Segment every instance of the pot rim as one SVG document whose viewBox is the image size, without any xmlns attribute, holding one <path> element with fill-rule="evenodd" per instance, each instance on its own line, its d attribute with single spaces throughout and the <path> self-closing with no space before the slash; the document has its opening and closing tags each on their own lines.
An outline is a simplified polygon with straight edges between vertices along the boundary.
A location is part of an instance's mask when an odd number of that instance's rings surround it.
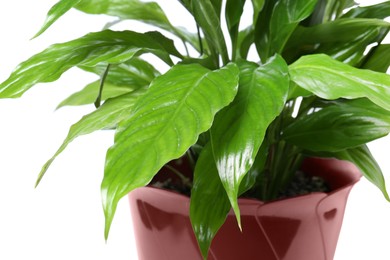
<svg viewBox="0 0 390 260">
<path fill-rule="evenodd" d="M 255 198 L 238 198 L 239 204 L 244 205 L 254 204 L 261 205 L 268 204 L 268 205 L 285 201 L 291 200 L 304 199 L 315 196 L 319 196 L 323 198 L 329 197 L 336 193 L 342 190 L 351 188 L 354 185 L 361 179 L 362 175 L 359 169 L 355 165 L 348 161 L 340 160 L 334 158 L 330 158 L 310 157 L 312 158 L 307 158 L 303 164 L 303 170 L 314 167 L 312 166 L 316 164 L 326 165 L 330 165 L 328 164 L 334 165 L 330 170 L 336 171 L 343 174 L 344 179 L 342 184 L 328 192 L 313 192 L 306 194 L 272 200 L 265 202 Z M 133 191 L 139 190 L 143 190 L 147 189 L 153 191 L 153 193 L 158 193 L 159 196 L 174 196 L 178 202 L 186 203 L 190 203 L 190 197 L 173 190 L 161 188 L 150 186 L 146 186 L 138 188 Z M 320 176 L 326 174 L 317 174 Z"/>
</svg>

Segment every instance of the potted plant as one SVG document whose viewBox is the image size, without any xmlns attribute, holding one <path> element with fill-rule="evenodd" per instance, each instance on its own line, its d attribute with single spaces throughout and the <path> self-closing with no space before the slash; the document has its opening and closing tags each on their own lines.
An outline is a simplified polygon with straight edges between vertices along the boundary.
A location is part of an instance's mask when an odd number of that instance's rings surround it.
<svg viewBox="0 0 390 260">
<path fill-rule="evenodd" d="M 223 223 L 235 219 L 234 227 L 245 234 L 246 205 L 239 204 L 238 196 L 243 195 L 261 200 L 255 207 L 259 226 L 271 251 L 269 259 L 283 258 L 291 249 L 291 240 L 279 252 L 273 242 L 287 216 L 275 216 L 275 211 L 264 214 L 280 202 L 286 208 L 297 203 L 290 199 L 278 200 L 283 190 L 300 178 L 297 172 L 301 169 L 310 175 L 314 168 L 333 189 L 327 193 L 321 192 L 298 197 L 298 200 L 312 200 L 310 212 L 314 215 L 321 211 L 323 219 L 337 219 L 330 235 L 336 240 L 307 256 L 309 260 L 318 254 L 325 259 L 332 259 L 345 204 L 338 197 L 345 197 L 359 177 L 355 173 L 357 169 L 383 192 L 385 198 L 389 200 L 382 173 L 365 143 L 389 134 L 390 125 L 390 76 L 385 73 L 389 66 L 389 45 L 381 43 L 389 31 L 389 24 L 383 20 L 390 14 L 390 2 L 364 7 L 355 6 L 354 2 L 346 0 L 334 1 L 313 0 L 247 1 L 253 8 L 250 25 L 241 30 L 240 24 L 246 0 L 227 0 L 226 5 L 217 0 L 179 1 L 195 20 L 197 32 L 193 33 L 171 24 L 157 3 L 137 1 L 62 0 L 50 9 L 46 22 L 36 36 L 42 33 L 71 8 L 91 14 L 105 14 L 117 17 L 118 21 L 134 19 L 154 26 L 161 30 L 142 33 L 105 29 L 65 43 L 55 44 L 20 64 L 0 86 L 0 98 L 17 98 L 37 83 L 54 81 L 69 68 L 76 67 L 102 76 L 100 81 L 94 82 L 63 101 L 59 106 L 72 105 L 95 104 L 97 109 L 72 126 L 65 141 L 55 154 L 44 166 L 38 178 L 37 185 L 54 159 L 77 137 L 101 129 L 115 129 L 115 143 L 107 152 L 105 174 L 101 187 L 106 222 L 105 235 L 107 236 L 119 200 L 129 193 L 139 209 L 156 208 L 155 204 L 139 200 L 150 195 L 137 195 L 149 184 L 181 186 L 191 190 L 191 204 L 180 203 L 184 208 L 189 207 L 195 237 L 191 232 L 188 239 L 199 243 L 198 257 L 218 257 L 208 250 Z M 143 56 L 145 52 L 153 54 L 171 67 L 162 74 Z M 294 238 L 301 223 L 299 219 L 285 225 Z M 157 174 L 162 169 L 174 175 L 170 182 L 158 180 Z M 304 159 L 308 157 L 335 158 L 352 162 L 357 168 L 334 159 Z M 151 219 L 139 219 L 148 230 L 152 226 Z M 327 232 L 317 231 L 316 238 L 322 243 Z M 352 170 L 346 177 L 334 178 L 334 174 L 341 174 L 345 169 Z M 247 57 L 251 46 L 256 47 L 256 57 Z M 322 173 L 333 165 L 342 166 L 328 174 Z M 329 200 L 334 201 L 330 208 L 319 211 Z M 160 217 L 172 220 L 171 215 L 165 215 L 156 209 Z M 264 227 L 264 222 L 274 223 L 275 229 Z M 186 177 L 182 167 L 189 167 L 191 173 Z M 256 204 L 253 200 L 244 200 L 244 204 Z M 173 213 L 181 216 L 183 211 L 174 209 Z M 175 185 L 177 175 L 183 183 Z M 326 224 L 320 224 L 318 230 L 323 230 Z M 184 229 L 178 228 L 175 234 L 182 233 Z M 227 25 L 227 34 L 220 29 Z M 265 202 L 266 210 L 258 209 Z M 168 200 L 175 201 L 170 193 Z M 164 223 L 158 229 L 165 230 Z M 180 43 L 183 51 L 177 50 Z"/>
</svg>

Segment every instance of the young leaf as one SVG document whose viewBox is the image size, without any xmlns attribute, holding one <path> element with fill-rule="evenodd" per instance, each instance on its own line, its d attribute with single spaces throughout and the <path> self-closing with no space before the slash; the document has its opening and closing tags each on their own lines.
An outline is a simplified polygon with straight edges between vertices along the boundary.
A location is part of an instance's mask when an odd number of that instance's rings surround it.
<svg viewBox="0 0 390 260">
<path fill-rule="evenodd" d="M 224 64 L 225 64 L 229 61 L 225 40 L 222 31 L 219 17 L 216 12 L 211 1 L 209 0 L 199 0 L 197 1 L 191 1 L 191 5 L 194 16 L 196 21 L 202 29 L 206 37 L 209 47 L 214 47 L 222 57 Z"/>
<path fill-rule="evenodd" d="M 49 11 L 43 26 L 41 28 L 33 37 L 34 38 L 38 37 L 40 35 L 44 32 L 57 20 L 68 11 L 78 3 L 83 0 L 61 0 L 55 4 Z"/>
<path fill-rule="evenodd" d="M 289 66 L 291 79 L 301 87 L 309 91 L 322 98 L 332 100 L 340 98 L 354 99 L 355 98 L 366 97 L 379 106 L 390 111 L 390 97 L 389 93 L 390 85 L 390 75 L 373 71 L 354 68 L 341 62 L 335 60 L 324 54 L 311 55 L 304 56 L 294 63 Z"/>
<path fill-rule="evenodd" d="M 105 236 L 107 237 L 119 199 L 135 188 L 146 185 L 163 165 L 175 158 L 182 156 L 188 148 L 194 144 L 200 134 L 210 128 L 216 113 L 231 102 L 236 94 L 238 86 L 238 67 L 232 63 L 216 71 L 211 71 L 197 64 L 190 65 L 176 65 L 165 74 L 156 78 L 152 83 L 147 93 L 143 98 L 138 100 L 130 117 L 119 125 L 115 138 L 115 144 L 107 151 L 105 173 L 101 188 L 106 222 Z"/>
<path fill-rule="evenodd" d="M 390 132 L 390 112 L 374 104 L 366 99 L 355 99 L 357 100 L 327 102 L 327 106 L 323 107 L 319 111 L 301 115 L 283 131 L 283 138 L 287 141 L 311 151 L 329 151 L 334 152 L 362 145 L 368 142 L 386 135 Z"/>
<path fill-rule="evenodd" d="M 63 143 L 53 156 L 53 157 L 48 160 L 42 168 L 37 180 L 36 185 L 38 185 L 46 172 L 52 163 L 55 159 L 68 145 L 70 143 L 79 136 L 89 134 L 95 131 L 108 128 L 113 128 L 117 126 L 117 124 L 127 118 L 131 112 L 131 110 L 136 100 L 145 93 L 145 89 L 141 89 L 132 93 L 127 94 L 111 99 L 107 100 L 103 105 L 93 112 L 85 116 L 71 127 L 67 136 Z"/>
<path fill-rule="evenodd" d="M 219 177 L 218 172 L 214 161 L 210 142 L 203 149 L 198 160 L 195 168 L 193 186 L 191 191 L 190 214 L 191 223 L 201 251 L 204 259 L 206 259 L 211 243 L 217 232 L 224 222 L 230 209 L 230 203 Z"/>
<path fill-rule="evenodd" d="M 241 182 L 248 171 L 252 166 L 269 125 L 280 113 L 284 107 L 289 89 L 289 84 L 288 69 L 287 65 L 281 56 L 277 55 L 269 60 L 265 65 L 259 67 L 253 63 L 245 63 L 241 66 L 240 81 L 239 89 L 237 95 L 232 104 L 225 108 L 217 114 L 211 132 L 211 138 L 214 156 L 220 177 L 240 226 L 240 214 L 237 199 Z"/>
<path fill-rule="evenodd" d="M 130 31 L 124 31 L 120 32 L 107 30 L 102 32 L 91 33 L 81 38 L 68 42 L 53 45 L 42 52 L 35 55 L 26 61 L 20 64 L 7 80 L 0 84 L 0 98 L 13 98 L 21 96 L 22 94 L 37 83 L 55 81 L 66 71 L 72 67 L 81 65 L 88 66 L 94 66 L 100 63 L 111 64 L 116 64 L 124 62 L 139 54 L 146 52 L 151 52 L 167 62 L 171 63 L 170 57 L 166 47 L 158 43 L 148 34 L 143 34 Z"/>
<path fill-rule="evenodd" d="M 245 3 L 245 0 L 227 0 L 226 5 L 225 15 L 228 29 L 231 39 L 232 43 L 232 49 L 235 50 L 237 45 L 238 29 L 239 29 L 240 19 L 243 12 L 243 8 Z M 235 57 L 231 59 L 235 60 Z"/>
</svg>

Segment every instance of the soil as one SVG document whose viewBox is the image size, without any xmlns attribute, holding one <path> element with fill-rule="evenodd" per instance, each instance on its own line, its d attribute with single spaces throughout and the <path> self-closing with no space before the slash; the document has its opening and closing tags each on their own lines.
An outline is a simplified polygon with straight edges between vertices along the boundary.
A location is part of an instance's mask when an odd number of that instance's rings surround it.
<svg viewBox="0 0 390 260">
<path fill-rule="evenodd" d="M 303 195 L 315 192 L 330 192 L 330 188 L 326 183 L 323 178 L 316 176 L 312 176 L 308 175 L 301 171 L 298 171 L 295 177 L 287 188 L 283 191 L 279 193 L 279 199 Z M 155 187 L 174 191 L 187 196 L 190 196 L 192 190 L 186 185 L 181 185 L 175 182 L 171 180 L 173 179 L 169 178 L 163 181 L 156 181 L 150 185 Z"/>
<path fill-rule="evenodd" d="M 301 171 L 297 171 L 295 177 L 287 188 L 279 193 L 279 199 L 283 198 L 292 197 L 296 196 L 303 195 L 315 192 L 330 192 L 330 188 L 327 184 L 323 178 L 316 176 L 312 176 L 308 175 Z"/>
<path fill-rule="evenodd" d="M 152 188 L 153 187 L 174 191 L 187 196 L 189 197 L 191 193 L 191 188 L 185 185 L 178 185 L 177 183 L 173 182 L 171 178 L 169 178 L 164 181 L 157 181 L 151 184 Z"/>
</svg>

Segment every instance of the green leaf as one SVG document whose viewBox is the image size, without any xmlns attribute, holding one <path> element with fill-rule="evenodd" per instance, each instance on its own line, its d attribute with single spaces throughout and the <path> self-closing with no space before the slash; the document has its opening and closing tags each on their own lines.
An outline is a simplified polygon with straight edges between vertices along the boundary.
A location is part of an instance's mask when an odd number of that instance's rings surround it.
<svg viewBox="0 0 390 260">
<path fill-rule="evenodd" d="M 311 55 L 304 56 L 294 63 L 289 66 L 291 79 L 301 87 L 309 91 L 322 98 L 332 100 L 340 98 L 354 99 L 355 98 L 366 97 L 379 106 L 390 111 L 390 97 L 389 93 L 390 85 L 390 75 L 373 71 L 354 68 L 341 62 L 335 60 L 324 54 Z"/>
<path fill-rule="evenodd" d="M 363 145 L 358 147 L 334 153 L 334 156 L 339 159 L 349 161 L 356 165 L 360 170 L 364 176 L 366 178 L 375 185 L 381 190 L 386 200 L 390 201 L 390 199 L 386 189 L 385 180 L 383 176 L 382 172 L 378 164 L 372 155 L 369 149 L 366 145 Z"/>
<path fill-rule="evenodd" d="M 153 79 L 160 74 L 152 65 L 145 61 L 137 57 L 135 57 L 130 60 L 119 64 L 111 64 L 108 74 L 105 81 L 120 86 L 126 86 L 133 89 L 139 88 L 150 84 Z M 83 66 L 78 66 L 83 70 L 94 73 L 99 76 L 103 75 L 108 65 L 100 63 L 93 67 Z"/>
<path fill-rule="evenodd" d="M 82 0 L 75 8 L 86 13 L 93 14 L 104 14 L 117 17 L 122 20 L 135 20 L 158 27 L 172 33 L 182 39 L 188 42 L 199 50 L 197 39 L 193 34 L 189 32 L 184 28 L 172 25 L 164 12 L 157 2 L 145 2 L 137 0 Z"/>
<path fill-rule="evenodd" d="M 374 48 L 372 53 L 368 58 L 366 62 L 364 63 L 363 68 L 372 70 L 374 71 L 386 73 L 389 68 L 390 64 L 390 44 L 382 44 Z"/>
<path fill-rule="evenodd" d="M 353 19 L 345 18 L 311 27 L 305 28 L 300 26 L 294 34 L 298 40 L 301 40 L 301 43 L 311 43 L 315 44 L 318 43 L 341 42 L 345 42 L 359 39 L 365 36 L 365 32 L 369 31 L 373 29 L 386 29 L 390 28 L 390 23 L 385 21 L 376 19 L 356 18 Z"/>
<path fill-rule="evenodd" d="M 309 20 L 309 24 L 312 25 L 328 22 L 333 20 L 337 20 L 342 14 L 344 10 L 355 5 L 356 3 L 352 0 L 319 0 L 314 12 L 313 13 Z"/>
<path fill-rule="evenodd" d="M 246 63 L 241 66 L 240 81 L 239 89 L 237 95 L 232 104 L 227 107 L 218 113 L 211 129 L 211 137 L 214 156 L 219 174 L 228 196 L 233 209 L 235 212 L 239 226 L 241 225 L 239 209 L 237 199 L 241 182 L 248 171 L 252 166 L 269 125 L 280 113 L 283 108 L 287 98 L 289 87 L 288 67 L 284 60 L 278 54 L 269 60 L 265 65 L 259 67 L 253 63 Z"/>
<path fill-rule="evenodd" d="M 183 57 L 178 51 L 175 46 L 173 41 L 171 39 L 167 38 L 162 34 L 160 32 L 154 31 L 149 31 L 151 32 L 147 32 L 144 34 L 148 36 L 160 45 L 166 52 L 179 58 L 182 59 Z"/>
<path fill-rule="evenodd" d="M 316 4 L 318 0 L 297 0 L 293 1 L 287 0 L 281 0 L 276 3 L 272 11 L 272 14 L 269 23 L 269 29 L 268 33 L 261 38 L 258 42 L 258 48 L 260 56 L 264 60 L 276 53 L 280 53 L 282 52 L 287 41 L 299 23 L 301 21 L 308 17 L 313 11 Z"/>
<path fill-rule="evenodd" d="M 237 56 L 243 59 L 246 59 L 248 55 L 249 50 L 251 46 L 254 42 L 254 31 L 253 26 L 250 26 L 245 29 L 240 31 L 238 34 L 237 42 L 236 55 Z"/>
<path fill-rule="evenodd" d="M 71 95 L 60 103 L 57 107 L 58 109 L 64 106 L 77 106 L 90 104 L 94 103 L 98 95 L 100 87 L 100 81 L 96 81 L 89 84 L 84 88 L 82 90 L 75 93 Z M 102 101 L 128 93 L 134 90 L 128 87 L 118 86 L 113 84 L 105 81 L 101 99 Z"/>
<path fill-rule="evenodd" d="M 299 26 L 294 32 L 287 44 L 288 48 L 292 49 L 309 44 L 330 43 L 340 44 L 358 40 L 366 36 L 368 32 L 375 30 L 386 30 L 390 27 L 390 23 L 377 19 L 355 18 L 346 18 L 344 19 L 339 19 L 334 21 L 321 24 L 315 26 L 307 27 Z"/>
<path fill-rule="evenodd" d="M 236 94 L 238 86 L 238 67 L 232 63 L 216 71 L 211 71 L 197 64 L 191 65 L 176 65 L 164 75 L 158 77 L 153 81 L 147 94 L 138 100 L 130 117 L 119 125 L 115 138 L 115 144 L 108 150 L 104 178 L 101 186 L 106 223 L 105 235 L 107 237 L 119 199 L 134 189 L 146 185 L 164 164 L 173 159 L 182 156 L 189 147 L 196 143 L 199 135 L 210 128 L 216 113 L 231 102 Z"/>
<path fill-rule="evenodd" d="M 350 65 L 355 67 L 359 67 L 365 57 L 365 53 L 367 46 L 377 41 L 379 36 L 381 35 L 381 31 L 376 28 L 371 29 L 366 31 L 358 40 L 354 41 L 349 41 L 344 43 L 334 42 L 336 43 L 325 44 L 321 45 L 316 51 L 318 53 L 323 53 L 328 55 L 333 58 Z"/>
<path fill-rule="evenodd" d="M 109 64 L 116 64 L 124 62 L 141 53 L 150 52 L 158 56 L 165 61 L 171 63 L 167 48 L 156 42 L 155 39 L 148 34 L 143 34 L 130 31 L 125 31 L 119 32 L 107 30 L 102 32 L 91 33 L 81 38 L 68 42 L 53 45 L 42 52 L 35 55 L 26 61 L 20 64 L 7 80 L 0 84 L 0 98 L 13 98 L 21 96 L 22 94 L 37 83 L 55 81 L 66 71 L 72 67 L 81 65 L 88 66 L 94 66 L 100 63 Z"/>
<path fill-rule="evenodd" d="M 220 180 L 212 152 L 211 143 L 208 143 L 202 151 L 196 165 L 195 169 L 193 185 L 191 192 L 190 215 L 192 226 L 203 256 L 205 259 L 212 241 L 219 229 L 223 224 L 231 207 L 225 190 Z M 263 169 L 266 162 L 268 147 L 263 143 L 257 155 L 253 166 L 245 176 L 241 184 L 239 194 L 241 195 L 248 190 L 252 188 Z"/>
<path fill-rule="evenodd" d="M 147 62 L 138 58 L 133 58 L 130 60 L 121 64 L 111 65 L 108 73 L 105 79 L 101 100 L 104 100 L 124 94 L 149 85 L 150 83 L 159 73 L 156 69 Z M 100 88 L 100 81 L 96 81 L 89 84 L 81 90 L 71 95 L 60 103 L 57 108 L 57 109 L 64 106 L 74 106 L 90 104 L 94 103 L 98 95 Z M 107 66 L 103 64 L 99 64 L 94 67 L 79 66 L 86 71 L 94 73 L 100 76 L 105 72 Z"/>
<path fill-rule="evenodd" d="M 218 16 L 219 17 L 221 13 L 222 7 L 222 0 L 210 0 L 210 1 L 212 4 L 216 13 Z"/>
<path fill-rule="evenodd" d="M 228 30 L 230 31 L 235 27 L 237 26 L 237 31 L 238 29 L 238 24 L 239 26 L 241 16 L 243 12 L 243 8 L 245 3 L 245 0 L 227 0 L 226 3 L 226 12 L 225 10 L 226 16 L 225 14 Z"/>
<path fill-rule="evenodd" d="M 313 107 L 314 111 L 310 111 L 310 113 L 301 115 L 283 131 L 283 139 L 298 146 L 313 151 L 329 151 L 334 152 L 358 146 L 386 135 L 390 132 L 390 112 L 374 104 L 366 99 L 355 99 L 357 100 L 325 102 L 326 107 Z"/>
<path fill-rule="evenodd" d="M 191 5 L 194 16 L 196 21 L 202 29 L 206 37 L 209 47 L 214 47 L 222 57 L 223 63 L 225 64 L 229 61 L 225 40 L 222 31 L 219 17 L 216 12 L 210 0 L 200 0 L 196 1 L 191 1 Z"/>
<path fill-rule="evenodd" d="M 171 31 L 173 28 L 161 7 L 155 2 L 144 2 L 137 0 L 81 0 L 79 4 L 75 6 L 75 8 L 86 13 L 93 14 L 104 14 L 117 17 L 121 19 L 131 19 L 144 22 Z"/>
<path fill-rule="evenodd" d="M 342 18 L 371 18 L 384 19 L 390 16 L 390 0 L 385 2 L 374 5 L 361 7 L 362 6 L 360 6 L 353 8 L 343 15 Z"/>
<path fill-rule="evenodd" d="M 210 143 L 204 147 L 196 164 L 194 176 L 193 187 L 191 191 L 190 214 L 191 223 L 201 251 L 204 259 L 206 259 L 211 243 L 217 232 L 224 222 L 230 209 L 230 203 L 219 177 L 212 153 L 211 145 Z"/>
<path fill-rule="evenodd" d="M 73 140 L 82 135 L 86 135 L 98 130 L 104 129 L 108 129 L 116 127 L 118 123 L 122 121 L 128 117 L 134 104 L 137 99 L 145 93 L 145 89 L 141 89 L 132 93 L 127 94 L 111 99 L 107 100 L 103 105 L 93 112 L 85 116 L 71 127 L 69 132 L 66 138 L 63 143 L 56 152 L 53 157 L 48 160 L 42 168 L 37 180 L 36 185 L 37 186 L 52 163 L 55 159 Z"/>
<path fill-rule="evenodd" d="M 243 8 L 245 3 L 245 0 L 227 0 L 226 4 L 225 15 L 228 29 L 232 43 L 232 50 L 236 50 L 237 46 L 238 31 L 239 29 L 240 19 L 243 12 Z M 233 52 L 233 55 L 232 60 L 235 60 L 235 56 L 236 52 Z"/>
<path fill-rule="evenodd" d="M 259 14 L 262 10 L 264 6 L 265 2 L 265 0 L 252 0 L 253 12 L 253 24 L 256 24 Z"/>
<path fill-rule="evenodd" d="M 390 198 L 387 192 L 385 181 L 383 174 L 378 164 L 375 159 L 372 155 L 367 145 L 362 145 L 357 147 L 336 152 L 315 152 L 315 153 L 307 151 L 306 154 L 311 156 L 335 158 L 352 162 L 356 166 L 357 166 L 365 178 L 366 178 L 375 185 L 381 190 L 386 200 L 390 201 Z"/>
<path fill-rule="evenodd" d="M 35 38 L 42 34 L 44 32 L 57 20 L 74 6 L 82 0 L 61 0 L 55 4 L 49 11 L 47 15 L 46 19 L 43 25 L 39 31 L 32 37 Z"/>
</svg>

